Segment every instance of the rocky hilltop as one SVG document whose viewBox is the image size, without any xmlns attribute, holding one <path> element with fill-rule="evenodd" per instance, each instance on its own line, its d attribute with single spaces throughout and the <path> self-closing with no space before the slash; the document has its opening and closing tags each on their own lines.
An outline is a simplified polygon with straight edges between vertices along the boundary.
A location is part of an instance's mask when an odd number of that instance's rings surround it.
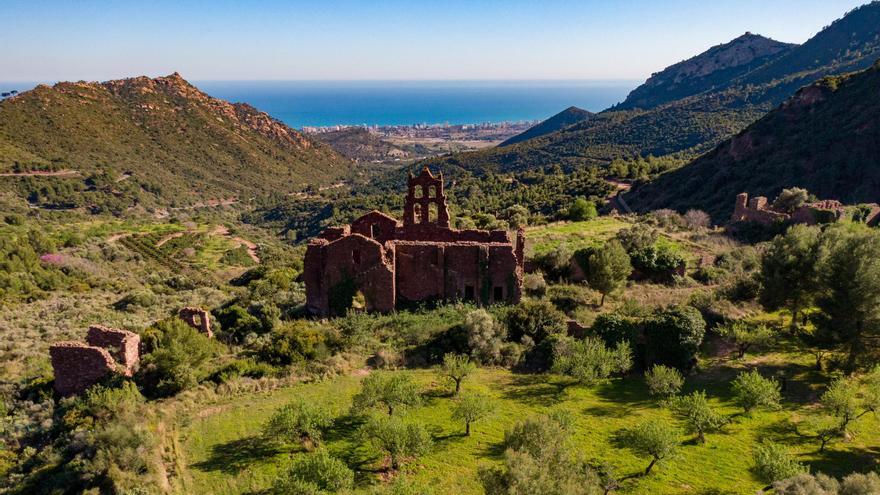
<svg viewBox="0 0 880 495">
<path fill-rule="evenodd" d="M 715 46 L 704 52 L 687 60 L 680 62 L 652 75 L 644 84 L 633 90 L 627 98 L 618 108 L 622 109 L 641 108 L 651 108 L 667 102 L 725 86 L 732 80 L 789 51 L 797 45 L 780 42 L 749 32 L 727 43 Z"/>
<path fill-rule="evenodd" d="M 32 204 L 49 207 L 88 207 L 118 211 L 135 206 L 153 208 L 182 207 L 220 200 L 228 201 L 272 192 L 287 193 L 302 189 L 305 185 L 330 183 L 349 172 L 348 160 L 321 143 L 313 140 L 249 105 L 229 102 L 208 96 L 176 73 L 162 78 L 139 77 L 105 82 L 62 82 L 51 87 L 43 85 L 0 102 L 0 171 L 16 173 L 21 177 L 0 182 L 0 187 L 13 190 L 27 197 Z M 71 172 L 64 179 L 39 174 L 53 169 Z"/>
</svg>

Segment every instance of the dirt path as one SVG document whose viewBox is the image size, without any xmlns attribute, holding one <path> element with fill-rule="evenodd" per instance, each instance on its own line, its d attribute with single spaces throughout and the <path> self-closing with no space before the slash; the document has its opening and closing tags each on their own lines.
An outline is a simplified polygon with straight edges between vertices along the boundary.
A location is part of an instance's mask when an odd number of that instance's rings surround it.
<svg viewBox="0 0 880 495">
<path fill-rule="evenodd" d="M 169 241 L 173 239 L 178 238 L 183 236 L 185 232 L 174 232 L 163 237 L 156 243 L 155 247 L 160 247 Z"/>
<path fill-rule="evenodd" d="M 34 177 L 38 176 L 45 177 L 68 177 L 79 176 L 80 172 L 76 170 L 64 169 L 66 170 L 52 171 L 42 171 L 20 172 L 16 172 L 0 173 L 0 177 Z"/>
<path fill-rule="evenodd" d="M 244 245 L 246 248 L 250 258 L 257 263 L 262 262 L 257 254 L 258 246 L 253 242 L 243 238 L 235 236 L 230 236 L 229 229 L 222 225 L 218 225 L 211 233 L 217 235 L 225 236 L 236 242 L 240 245 Z"/>
</svg>

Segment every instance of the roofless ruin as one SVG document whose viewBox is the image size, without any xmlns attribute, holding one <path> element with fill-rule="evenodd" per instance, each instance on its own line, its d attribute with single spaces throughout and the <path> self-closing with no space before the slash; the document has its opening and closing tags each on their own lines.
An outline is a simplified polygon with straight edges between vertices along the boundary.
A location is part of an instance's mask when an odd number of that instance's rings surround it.
<svg viewBox="0 0 880 495">
<path fill-rule="evenodd" d="M 424 301 L 460 299 L 483 305 L 504 302 L 517 303 L 521 295 L 523 268 L 524 232 L 518 231 L 515 246 L 506 230 L 459 230 L 450 228 L 449 215 L 443 185 L 442 173 L 435 177 L 426 165 L 417 177 L 410 173 L 402 223 L 389 215 L 376 211 L 365 214 L 347 226 L 328 228 L 309 243 L 305 257 L 304 276 L 309 310 L 316 315 L 342 314 L 351 307 L 374 311 L 391 311 L 400 304 Z"/>
</svg>

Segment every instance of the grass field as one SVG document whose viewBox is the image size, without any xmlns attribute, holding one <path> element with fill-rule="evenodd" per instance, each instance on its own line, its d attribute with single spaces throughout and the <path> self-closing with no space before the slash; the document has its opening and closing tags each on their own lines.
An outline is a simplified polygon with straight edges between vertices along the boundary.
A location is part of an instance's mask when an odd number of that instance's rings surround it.
<svg viewBox="0 0 880 495">
<path fill-rule="evenodd" d="M 647 417 L 669 417 L 669 413 L 650 400 L 641 378 L 619 379 L 591 388 L 574 385 L 551 375 L 523 375 L 495 369 L 482 369 L 466 383 L 465 390 L 479 390 L 495 399 L 493 415 L 474 426 L 471 437 L 463 437 L 463 426 L 452 421 L 448 386 L 431 370 L 408 371 L 424 388 L 425 404 L 404 414 L 426 425 L 436 439 L 433 452 L 404 468 L 410 478 L 433 487 L 435 494 L 482 494 L 477 475 L 478 467 L 500 462 L 503 454 L 500 445 L 505 430 L 521 419 L 555 408 L 569 410 L 576 418 L 576 443 L 588 458 L 611 462 L 622 476 L 634 475 L 623 483 L 620 493 L 645 494 L 755 493 L 764 485 L 752 475 L 752 449 L 762 438 L 782 442 L 815 470 L 838 475 L 875 466 L 880 435 L 877 418 L 865 417 L 856 424 L 850 441 L 834 443 L 821 455 L 815 443 L 792 435 L 789 424 L 822 389 L 821 376 L 810 369 L 810 356 L 779 352 L 763 356 L 746 356 L 746 361 L 722 360 L 706 364 L 708 368 L 686 385 L 686 390 L 705 389 L 719 411 L 736 417 L 721 433 L 709 434 L 706 445 L 695 444 L 690 436 L 683 436 L 678 458 L 661 464 L 649 478 L 634 477 L 648 462 L 613 444 L 614 433 Z M 181 465 L 185 467 L 175 482 L 177 492 L 224 494 L 259 493 L 267 488 L 295 450 L 275 449 L 259 439 L 260 428 L 275 409 L 298 397 L 321 402 L 340 416 L 326 439 L 327 448 L 357 471 L 358 493 L 366 493 L 378 482 L 383 460 L 361 446 L 354 436 L 358 421 L 346 414 L 353 394 L 358 390 L 359 378 L 349 376 L 319 383 L 307 384 L 205 405 L 200 412 L 180 420 Z M 782 411 L 753 413 L 752 417 L 741 416 L 730 400 L 727 383 L 736 372 L 745 366 L 759 366 L 766 374 L 782 368 L 789 378 L 785 406 Z"/>
<path fill-rule="evenodd" d="M 564 222 L 526 228 L 529 254 L 540 255 L 552 250 L 563 243 L 571 249 L 575 250 L 590 246 L 596 246 L 615 235 L 619 230 L 631 226 L 628 222 L 616 217 L 604 216 L 592 220 L 580 222 Z"/>
</svg>

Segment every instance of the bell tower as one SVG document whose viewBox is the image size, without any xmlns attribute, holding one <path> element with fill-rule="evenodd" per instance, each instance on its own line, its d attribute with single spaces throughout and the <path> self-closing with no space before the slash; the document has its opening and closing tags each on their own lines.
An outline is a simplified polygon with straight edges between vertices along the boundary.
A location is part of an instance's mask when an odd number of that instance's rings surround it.
<svg viewBox="0 0 880 495">
<path fill-rule="evenodd" d="M 443 228 L 449 228 L 449 215 L 443 187 L 443 178 L 441 173 L 436 177 L 432 174 L 427 165 L 425 165 L 419 175 L 415 176 L 410 172 L 408 180 L 408 191 L 404 207 L 404 226 L 425 225 L 431 225 Z"/>
</svg>

